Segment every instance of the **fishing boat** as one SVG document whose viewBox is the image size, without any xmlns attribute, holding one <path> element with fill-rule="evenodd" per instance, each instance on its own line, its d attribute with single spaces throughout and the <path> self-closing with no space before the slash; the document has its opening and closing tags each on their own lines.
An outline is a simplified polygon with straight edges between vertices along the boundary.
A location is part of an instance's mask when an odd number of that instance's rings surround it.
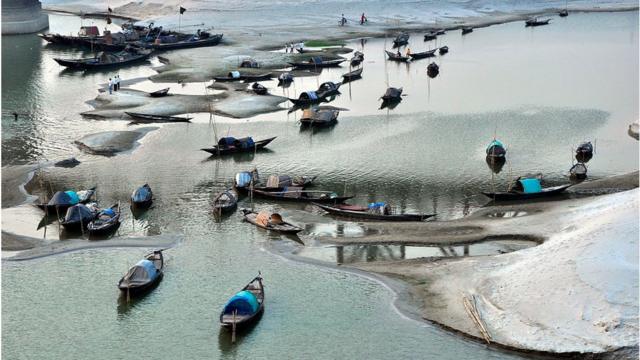
<svg viewBox="0 0 640 360">
<path fill-rule="evenodd" d="M 460 30 L 462 31 L 462 35 L 463 35 L 473 32 L 473 28 L 471 27 L 464 27 Z"/>
<path fill-rule="evenodd" d="M 363 71 L 362 67 L 355 70 L 349 72 L 342 75 L 343 81 L 343 83 L 347 83 L 357 79 L 360 79 Z"/>
<path fill-rule="evenodd" d="M 316 109 L 310 108 L 303 111 L 303 115 L 299 121 L 302 127 L 310 126 L 321 127 L 325 127 L 337 124 L 337 119 L 339 114 L 339 110 L 325 109 Z"/>
<path fill-rule="evenodd" d="M 258 62 L 254 59 L 248 58 L 241 61 L 240 68 L 259 68 L 260 66 Z"/>
<path fill-rule="evenodd" d="M 444 29 L 437 29 L 433 31 L 437 35 L 444 35 L 446 32 L 446 30 Z"/>
<path fill-rule="evenodd" d="M 429 77 L 434 78 L 439 74 L 439 67 L 434 61 L 427 66 L 427 73 Z"/>
<path fill-rule="evenodd" d="M 410 57 L 401 55 L 402 54 L 392 52 L 387 50 L 385 50 L 385 52 L 387 55 L 389 60 L 399 62 L 406 62 L 410 61 Z"/>
<path fill-rule="evenodd" d="M 354 196 L 338 196 L 335 192 L 327 191 L 304 190 L 300 187 L 288 186 L 290 187 L 285 187 L 281 190 L 271 191 L 253 189 L 253 196 L 276 200 L 298 202 L 310 202 L 323 203 L 338 204 L 350 199 Z"/>
<path fill-rule="evenodd" d="M 273 77 L 273 74 L 269 72 L 270 73 L 254 74 L 242 73 L 239 71 L 231 71 L 225 76 L 216 76 L 212 78 L 218 82 L 231 82 L 236 81 L 253 82 L 269 80 Z"/>
<path fill-rule="evenodd" d="M 145 209 L 150 207 L 153 201 L 153 194 L 151 189 L 148 184 L 144 184 L 144 185 L 138 188 L 132 193 L 131 198 L 131 207 L 138 209 Z"/>
<path fill-rule="evenodd" d="M 432 31 L 424 35 L 424 41 L 428 41 L 435 40 L 437 37 L 437 33 L 434 31 Z"/>
<path fill-rule="evenodd" d="M 506 156 L 506 149 L 503 143 L 496 139 L 495 139 L 487 146 L 486 150 L 486 154 L 488 157 L 501 158 L 505 158 Z"/>
<path fill-rule="evenodd" d="M 270 175 L 266 183 L 264 184 L 260 183 L 260 181 L 257 169 L 250 171 L 239 172 L 235 176 L 234 181 L 234 185 L 237 190 L 245 192 L 248 192 L 251 187 L 255 189 L 267 191 L 275 191 L 283 189 L 284 187 L 291 186 L 305 188 L 313 183 L 317 176 L 300 176 L 278 175 Z"/>
<path fill-rule="evenodd" d="M 412 60 L 425 59 L 423 58 L 435 57 L 435 52 L 439 49 L 435 48 L 437 49 L 428 50 L 428 51 L 414 53 L 410 53 L 409 56 Z"/>
<path fill-rule="evenodd" d="M 264 86 L 258 83 L 254 83 L 251 88 L 251 89 L 255 94 L 260 95 L 264 95 L 268 94 L 268 89 Z"/>
<path fill-rule="evenodd" d="M 413 221 L 423 221 L 436 215 L 434 214 L 393 214 L 387 203 L 379 202 L 364 206 L 345 204 L 330 206 L 317 203 L 312 204 L 322 209 L 332 215 L 340 217 L 365 220 L 382 221 L 400 221 L 404 222 Z"/>
<path fill-rule="evenodd" d="M 99 69 L 117 67 L 147 60 L 153 50 L 142 49 L 135 47 L 127 46 L 124 50 L 115 53 L 103 52 L 98 53 L 95 57 L 79 59 L 67 59 L 53 58 L 57 63 L 71 69 Z"/>
<path fill-rule="evenodd" d="M 60 223 L 66 231 L 73 232 L 78 232 L 86 229 L 90 222 L 96 218 L 98 212 L 96 204 L 92 203 L 87 205 L 81 204 L 77 204 L 72 206 L 67 209 L 64 219 Z"/>
<path fill-rule="evenodd" d="M 515 186 L 506 192 L 481 192 L 486 196 L 496 201 L 513 201 L 535 199 L 557 196 L 564 192 L 572 184 L 567 184 L 553 187 L 541 188 L 540 179 L 534 178 L 523 178 L 521 177 L 516 180 Z"/>
<path fill-rule="evenodd" d="M 400 34 L 393 40 L 393 48 L 398 47 L 409 44 L 408 43 L 409 37 L 409 34 L 405 32 L 404 32 Z"/>
<path fill-rule="evenodd" d="M 95 219 L 88 224 L 87 228 L 90 236 L 101 236 L 108 235 L 112 233 L 117 230 L 120 225 L 120 209 L 118 203 L 108 208 L 99 211 Z"/>
<path fill-rule="evenodd" d="M 294 78 L 292 74 L 288 72 L 283 72 L 285 73 L 281 73 L 278 77 L 278 86 L 286 86 L 292 82 L 293 82 Z"/>
<path fill-rule="evenodd" d="M 238 194 L 235 189 L 231 188 L 218 193 L 214 196 L 213 201 L 213 205 L 214 213 L 219 214 L 224 214 L 232 212 L 236 209 L 238 200 Z"/>
<path fill-rule="evenodd" d="M 64 216 L 69 208 L 74 205 L 88 203 L 93 197 L 97 187 L 93 187 L 89 189 L 76 192 L 72 190 L 60 191 L 56 192 L 46 204 L 38 204 L 37 206 L 51 216 L 56 215 L 60 217 Z"/>
<path fill-rule="evenodd" d="M 567 17 L 568 15 L 568 10 L 566 9 L 561 10 L 559 13 L 558 13 L 560 17 Z"/>
<path fill-rule="evenodd" d="M 311 58 L 307 61 L 301 62 L 290 62 L 289 64 L 293 67 L 297 69 L 313 69 L 329 67 L 335 67 L 339 66 L 343 62 L 347 60 L 343 58 L 328 60 L 324 60 L 321 56 L 316 56 Z"/>
<path fill-rule="evenodd" d="M 443 55 L 449 52 L 449 50 L 448 46 L 443 46 L 439 48 L 439 54 L 442 55 Z"/>
<path fill-rule="evenodd" d="M 323 102 L 327 101 L 328 97 L 340 94 L 339 89 L 342 84 L 330 82 L 326 82 L 321 84 L 317 90 L 313 91 L 308 91 L 304 92 L 299 95 L 298 99 L 288 98 L 292 103 L 297 106 L 306 106 Z"/>
<path fill-rule="evenodd" d="M 131 112 L 126 112 L 124 113 L 137 121 L 135 122 L 190 122 L 191 117 L 181 117 L 161 115 L 147 114 Z"/>
<path fill-rule="evenodd" d="M 295 234 L 302 231 L 303 229 L 284 221 L 279 213 L 271 213 L 271 212 L 264 210 L 257 213 L 249 209 L 242 209 L 245 221 L 246 221 L 262 229 L 284 233 Z"/>
<path fill-rule="evenodd" d="M 533 18 L 525 21 L 525 27 L 532 27 L 545 25 L 549 24 L 549 23 L 551 19 L 548 19 L 540 20 L 537 18 Z"/>
<path fill-rule="evenodd" d="M 140 261 L 130 268 L 128 272 L 122 277 L 118 283 L 118 287 L 122 293 L 126 294 L 127 298 L 142 295 L 153 289 L 163 278 L 163 272 L 164 262 L 162 250 L 157 250 L 146 255 L 143 260 Z"/>
<path fill-rule="evenodd" d="M 171 88 L 166 88 L 159 90 L 149 93 L 150 97 L 163 97 L 167 95 L 170 89 Z"/>
<path fill-rule="evenodd" d="M 239 138 L 239 139 L 232 137 L 224 137 L 219 140 L 217 145 L 215 145 L 210 148 L 202 148 L 201 150 L 209 153 L 213 155 L 225 155 L 244 152 L 253 152 L 262 149 L 275 139 L 277 137 L 273 137 L 258 141 L 254 141 L 251 137 Z"/>
<path fill-rule="evenodd" d="M 496 174 L 500 173 L 506 162 L 506 158 L 504 157 L 496 157 L 489 155 L 487 155 L 485 159 L 486 162 L 488 166 L 494 174 Z"/>
<path fill-rule="evenodd" d="M 590 160 L 593 156 L 593 152 L 594 148 L 591 142 L 584 142 L 579 145 L 576 150 L 575 158 L 580 162 L 586 162 Z"/>
<path fill-rule="evenodd" d="M 358 66 L 364 59 L 364 55 L 363 53 L 359 51 L 355 51 L 352 58 L 351 57 L 350 63 L 352 67 L 354 66 Z"/>
<path fill-rule="evenodd" d="M 205 31 L 200 31 L 196 34 L 192 34 L 172 33 L 165 35 L 162 33 L 151 42 L 143 43 L 146 48 L 157 50 L 159 51 L 201 47 L 213 46 L 218 45 L 223 37 L 223 34 L 211 34 Z"/>
<path fill-rule="evenodd" d="M 400 100 L 401 98 L 402 93 L 403 89 L 402 87 L 399 88 L 389 87 L 381 98 L 383 101 L 387 101 Z"/>
<path fill-rule="evenodd" d="M 587 168 L 585 164 L 581 162 L 578 162 L 571 167 L 569 171 L 570 177 L 573 180 L 583 180 L 587 178 Z"/>
<path fill-rule="evenodd" d="M 252 280 L 240 291 L 233 296 L 229 300 L 225 305 L 220 315 L 220 323 L 223 328 L 230 330 L 234 332 L 238 329 L 244 328 L 259 320 L 260 316 L 264 310 L 264 298 L 265 300 L 264 287 L 262 282 L 263 278 L 259 275 Z"/>
</svg>

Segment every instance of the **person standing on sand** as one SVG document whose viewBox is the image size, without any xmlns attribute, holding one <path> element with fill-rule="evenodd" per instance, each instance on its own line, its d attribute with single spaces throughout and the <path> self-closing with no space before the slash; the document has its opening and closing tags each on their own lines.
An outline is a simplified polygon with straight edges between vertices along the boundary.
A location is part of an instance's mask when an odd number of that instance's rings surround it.
<svg viewBox="0 0 640 360">
<path fill-rule="evenodd" d="M 112 78 L 109 78 L 108 86 L 109 90 L 109 94 L 112 94 L 113 88 L 113 82 Z"/>
<path fill-rule="evenodd" d="M 116 76 L 116 90 L 119 91 L 120 89 L 120 77 L 118 73 Z"/>
<path fill-rule="evenodd" d="M 361 16 L 360 25 L 364 25 L 365 22 L 367 22 L 367 19 L 364 12 L 363 12 Z"/>
</svg>

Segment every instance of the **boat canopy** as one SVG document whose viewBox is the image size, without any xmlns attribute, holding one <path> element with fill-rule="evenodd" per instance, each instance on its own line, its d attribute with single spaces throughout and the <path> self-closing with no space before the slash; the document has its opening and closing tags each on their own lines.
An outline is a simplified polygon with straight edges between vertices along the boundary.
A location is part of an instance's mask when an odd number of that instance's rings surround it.
<svg viewBox="0 0 640 360">
<path fill-rule="evenodd" d="M 135 190 L 133 194 L 132 195 L 132 200 L 135 202 L 142 202 L 148 199 L 151 195 L 150 189 L 149 187 L 145 185 Z"/>
<path fill-rule="evenodd" d="M 371 213 L 376 214 L 387 215 L 391 213 L 389 205 L 385 202 L 375 202 L 373 203 L 369 203 L 368 206 L 368 212 Z"/>
<path fill-rule="evenodd" d="M 246 138 L 236 139 L 234 146 L 239 147 L 237 148 L 247 149 L 252 148 L 255 146 L 255 142 L 252 137 L 244 137 Z"/>
<path fill-rule="evenodd" d="M 241 172 L 236 174 L 235 178 L 236 186 L 239 187 L 245 187 L 249 186 L 252 180 L 252 174 L 249 172 Z"/>
<path fill-rule="evenodd" d="M 317 100 L 318 98 L 316 91 L 306 91 L 301 94 L 299 98 L 302 99 L 313 100 Z"/>
<path fill-rule="evenodd" d="M 229 72 L 228 76 L 231 78 L 235 79 L 239 79 L 240 77 L 240 72 L 238 71 L 232 71 L 230 72 Z"/>
<path fill-rule="evenodd" d="M 110 217 L 112 217 L 116 215 L 114 210 L 111 208 L 105 208 L 107 209 L 103 209 L 100 213 L 100 215 L 106 215 Z"/>
<path fill-rule="evenodd" d="M 251 291 L 243 290 L 234 295 L 227 303 L 224 308 L 224 314 L 232 314 L 234 310 L 237 310 L 237 314 L 240 315 L 254 314 L 258 311 L 259 305 L 258 301 L 256 297 Z"/>
<path fill-rule="evenodd" d="M 52 197 L 48 203 L 48 205 L 73 205 L 78 203 L 79 201 L 78 197 L 76 193 L 72 191 L 57 191 Z"/>
<path fill-rule="evenodd" d="M 152 261 L 145 259 L 140 261 L 130 269 L 123 279 L 123 283 L 132 285 L 143 284 L 153 280 L 158 276 L 158 272 L 155 266 Z"/>
<path fill-rule="evenodd" d="M 236 138 L 232 137 L 223 137 L 219 139 L 218 144 L 220 146 L 226 147 L 229 146 L 233 146 L 237 140 Z"/>
<path fill-rule="evenodd" d="M 502 142 L 496 139 L 495 139 L 488 145 L 487 149 L 492 148 L 490 147 L 495 146 L 499 147 L 504 148 L 504 146 Z"/>
<path fill-rule="evenodd" d="M 286 175 L 280 175 L 282 176 L 274 175 L 270 175 L 267 181 L 266 187 L 271 188 L 278 188 L 291 185 L 292 184 L 292 180 L 290 176 Z"/>
<path fill-rule="evenodd" d="M 518 181 L 522 187 L 524 193 L 537 193 L 541 192 L 542 188 L 540 182 L 540 180 L 535 178 L 525 178 L 523 179 L 519 179 Z"/>
<path fill-rule="evenodd" d="M 261 225 L 263 226 L 267 226 L 270 224 L 279 224 L 283 223 L 283 220 L 280 214 L 274 213 L 270 213 L 269 211 L 263 210 L 258 213 L 256 217 L 256 222 Z"/>
<path fill-rule="evenodd" d="M 90 221 L 94 218 L 94 212 L 86 206 L 82 204 L 78 204 L 68 208 L 65 217 L 65 222 L 74 222 L 83 221 L 88 223 Z"/>
</svg>

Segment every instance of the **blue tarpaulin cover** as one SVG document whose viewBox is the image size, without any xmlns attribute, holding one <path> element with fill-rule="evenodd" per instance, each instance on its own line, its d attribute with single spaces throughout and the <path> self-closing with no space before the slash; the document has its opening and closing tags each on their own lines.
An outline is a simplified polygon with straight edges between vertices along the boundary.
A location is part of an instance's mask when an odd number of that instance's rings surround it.
<svg viewBox="0 0 640 360">
<path fill-rule="evenodd" d="M 258 301 L 254 294 L 247 290 L 243 290 L 234 295 L 228 302 L 225 307 L 223 312 L 228 314 L 233 312 L 236 308 L 239 314 L 251 314 L 256 313 L 259 307 Z"/>
<path fill-rule="evenodd" d="M 308 91 L 304 93 L 308 94 L 307 95 L 307 98 L 311 100 L 317 100 L 318 98 L 317 93 L 314 91 Z"/>
<path fill-rule="evenodd" d="M 241 187 L 245 187 L 250 185 L 252 178 L 252 176 L 250 172 L 241 172 L 236 174 L 235 180 L 236 182 L 236 186 Z"/>
<path fill-rule="evenodd" d="M 322 59 L 321 57 L 315 56 L 317 57 L 312 57 L 310 61 L 312 63 L 317 64 L 321 64 L 323 60 Z"/>
<path fill-rule="evenodd" d="M 519 181 L 524 189 L 524 193 L 536 193 L 541 192 L 542 188 L 541 187 L 540 180 L 538 179 L 528 178 L 526 179 L 520 179 Z"/>
<path fill-rule="evenodd" d="M 115 212 L 114 210 L 110 208 L 107 208 L 103 210 L 102 209 L 101 214 L 107 215 L 111 217 L 115 216 Z"/>
<path fill-rule="evenodd" d="M 233 146 L 237 139 L 233 137 L 223 137 L 218 141 L 218 145 L 223 146 Z"/>
<path fill-rule="evenodd" d="M 148 199 L 150 192 L 150 188 L 146 187 L 147 186 L 143 186 L 135 190 L 132 196 L 132 200 L 136 202 L 142 202 Z"/>
<path fill-rule="evenodd" d="M 70 197 L 71 201 L 72 204 L 76 204 L 79 203 L 79 198 L 76 192 L 71 190 L 65 191 L 65 193 Z"/>
<path fill-rule="evenodd" d="M 368 208 L 372 209 L 375 208 L 383 207 L 387 204 L 384 202 L 376 202 L 374 203 L 370 203 L 368 206 Z"/>
<path fill-rule="evenodd" d="M 244 149 L 253 148 L 255 145 L 255 143 L 252 137 L 245 137 L 247 138 L 237 139 L 235 145 L 239 147 Z"/>
</svg>

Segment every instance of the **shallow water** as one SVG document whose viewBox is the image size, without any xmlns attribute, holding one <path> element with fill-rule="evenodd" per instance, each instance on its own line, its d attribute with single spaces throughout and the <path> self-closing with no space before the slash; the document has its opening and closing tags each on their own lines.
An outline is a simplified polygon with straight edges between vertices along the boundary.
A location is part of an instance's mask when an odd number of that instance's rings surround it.
<svg viewBox="0 0 640 360">
<path fill-rule="evenodd" d="M 51 168 L 41 175 L 49 190 L 98 186 L 101 204 L 126 203 L 134 188 L 148 181 L 155 193 L 155 206 L 137 221 L 125 209 L 120 235 L 184 234 L 184 242 L 167 252 L 166 278 L 154 292 L 129 308 L 118 306 L 116 282 L 146 251 L 142 249 L 91 250 L 23 262 L 3 262 L 3 354 L 9 358 L 123 358 L 139 357 L 141 347 L 147 357 L 172 358 L 248 357 L 357 358 L 507 358 L 513 355 L 492 351 L 427 324 L 402 318 L 392 306 L 393 294 L 376 282 L 334 269 L 290 261 L 267 251 L 294 246 L 291 239 L 268 234 L 241 221 L 238 213 L 217 222 L 210 213 L 211 195 L 229 185 L 235 172 L 257 167 L 262 174 L 279 173 L 319 175 L 316 187 L 354 194 L 356 203 L 385 200 L 406 212 L 436 212 L 440 220 L 462 217 L 487 202 L 478 191 L 506 184 L 510 174 L 543 172 L 549 184 L 563 183 L 571 162 L 571 147 L 584 140 L 596 140 L 596 155 L 588 164 L 592 178 L 637 170 L 637 141 L 626 135 L 627 124 L 638 119 L 638 13 L 573 14 L 546 27 L 526 30 L 521 22 L 485 28 L 463 37 L 455 31 L 438 40 L 452 49 L 449 54 L 435 59 L 442 67 L 438 78 L 427 80 L 425 60 L 407 66 L 384 62 L 385 39 L 368 39 L 364 45 L 365 57 L 363 80 L 354 81 L 332 105 L 345 107 L 335 128 L 320 132 L 300 132 L 295 113 L 278 112 L 243 120 L 215 117 L 217 134 L 250 135 L 257 139 L 278 136 L 265 153 L 214 160 L 198 149 L 213 143 L 214 132 L 208 114 L 199 114 L 193 124 L 168 124 L 146 135 L 134 151 L 110 158 L 81 154 L 71 141 L 93 132 L 134 128 L 121 120 L 96 121 L 81 118 L 78 113 L 92 108 L 83 102 L 94 98 L 98 88 L 112 73 L 65 73 L 51 58 L 70 54 L 68 50 L 44 47 L 35 36 L 3 37 L 2 165 L 78 156 L 83 164 L 71 169 Z M 260 271 L 266 280 L 267 311 L 257 327 L 233 347 L 219 332 L 216 316 L 227 298 Z M 255 208 L 273 207 L 297 225 L 335 223 L 308 205 L 279 205 L 256 199 Z M 484 159 L 484 148 L 495 132 L 508 147 L 508 164 L 493 179 Z M 404 86 L 407 97 L 392 111 L 378 110 L 377 98 L 384 92 L 388 76 L 389 85 Z M 327 80 L 337 80 L 347 68 L 324 71 L 319 78 L 300 78 L 288 91 L 292 97 Z M 148 66 L 135 66 L 119 72 L 124 79 L 154 74 Z M 415 52 L 429 45 L 413 33 L 411 48 Z M 39 222 L 38 213 L 24 211 L 13 215 Z M 51 16 L 52 26 L 68 26 L 67 17 Z M 29 114 L 14 122 L 8 111 L 16 109 Z M 162 88 L 162 84 L 140 83 L 137 87 Z M 190 84 L 183 91 L 192 91 L 205 84 Z M 170 84 L 173 92 L 182 91 L 180 85 Z M 347 45 L 360 49 L 360 40 Z M 302 234 L 305 244 L 314 236 Z M 51 225 L 47 237 L 57 234 Z M 240 206 L 252 206 L 247 198 Z"/>
</svg>

